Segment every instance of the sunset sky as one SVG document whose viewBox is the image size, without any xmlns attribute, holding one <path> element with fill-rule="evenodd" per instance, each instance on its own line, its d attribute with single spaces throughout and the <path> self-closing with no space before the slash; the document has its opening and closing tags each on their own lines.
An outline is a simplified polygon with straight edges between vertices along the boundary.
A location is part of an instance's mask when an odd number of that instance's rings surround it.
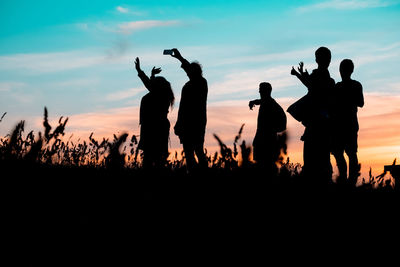
<svg viewBox="0 0 400 267">
<path fill-rule="evenodd" d="M 0 5 L 0 114 L 8 113 L 0 124 L 0 135 L 5 136 L 19 120 L 26 120 L 26 130 L 42 130 L 43 107 L 47 106 L 51 120 L 55 123 L 60 116 L 68 116 L 67 134 L 86 139 L 93 131 L 95 139 L 126 131 L 131 134 L 139 134 L 139 104 L 146 91 L 134 69 L 133 58 L 140 57 L 144 71 L 149 74 L 153 66 L 161 67 L 163 76 L 171 82 L 176 98 L 176 104 L 169 116 L 172 126 L 176 120 L 181 88 L 188 79 L 176 59 L 162 54 L 163 49 L 178 48 L 186 59 L 200 61 L 209 86 L 206 145 L 210 153 L 218 148 L 212 134 L 217 134 L 230 146 L 241 125 L 246 123 L 243 137 L 249 145 L 254 137 L 258 109 L 249 110 L 247 101 L 258 98 L 258 84 L 265 80 L 273 85 L 273 97 L 285 108 L 306 93 L 306 89 L 290 73 L 291 68 L 303 60 L 308 71 L 315 69 L 314 52 L 319 46 L 327 46 L 332 51 L 331 76 L 340 82 L 338 67 L 342 59 L 351 58 L 355 65 L 353 78 L 361 82 L 364 89 L 365 107 L 359 110 L 359 157 L 365 174 L 371 166 L 376 175 L 396 158 L 400 159 L 400 0 L 393 0 L 261 1 L 143 1 L 79 1 L 75 0 L 39 1 L 1 0 Z M 304 128 L 288 114 L 289 154 L 292 161 L 302 163 L 302 143 L 299 139 Z M 171 149 L 181 149 L 177 137 L 171 132 Z"/>
</svg>

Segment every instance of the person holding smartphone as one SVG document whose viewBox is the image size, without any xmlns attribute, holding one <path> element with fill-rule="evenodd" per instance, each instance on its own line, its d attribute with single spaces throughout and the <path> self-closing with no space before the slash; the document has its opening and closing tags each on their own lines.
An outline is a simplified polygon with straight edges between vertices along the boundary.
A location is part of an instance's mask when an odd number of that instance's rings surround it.
<svg viewBox="0 0 400 267">
<path fill-rule="evenodd" d="M 179 60 L 182 68 L 186 73 L 189 79 L 183 87 L 182 89 L 177 121 L 174 128 L 174 132 L 178 136 L 183 147 L 186 159 L 186 165 L 189 173 L 193 171 L 196 166 L 200 166 L 202 169 L 207 167 L 207 160 L 204 151 L 204 141 L 207 119 L 207 104 L 208 86 L 207 81 L 203 76 L 201 65 L 197 62 L 193 62 L 189 63 L 175 47 L 172 51 L 171 56 Z M 196 162 L 195 155 L 197 156 L 198 162 Z"/>
</svg>

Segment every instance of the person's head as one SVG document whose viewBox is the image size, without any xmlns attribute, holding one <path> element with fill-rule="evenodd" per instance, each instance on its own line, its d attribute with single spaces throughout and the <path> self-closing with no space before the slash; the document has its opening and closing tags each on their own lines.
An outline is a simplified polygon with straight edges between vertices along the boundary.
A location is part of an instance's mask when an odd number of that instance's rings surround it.
<svg viewBox="0 0 400 267">
<path fill-rule="evenodd" d="M 188 73 L 189 78 L 192 79 L 197 77 L 201 77 L 202 75 L 202 67 L 200 63 L 196 61 L 190 63 L 190 67 Z"/>
<path fill-rule="evenodd" d="M 172 108 L 174 104 L 174 100 L 175 100 L 173 91 L 171 85 L 164 77 L 160 76 L 156 76 L 153 80 L 153 89 L 155 92 L 163 97 L 165 97 L 166 100 L 168 100 L 169 104 L 171 107 Z"/>
<path fill-rule="evenodd" d="M 261 99 L 265 99 L 269 97 L 271 97 L 272 87 L 270 83 L 267 82 L 263 82 L 259 84 L 259 91 L 261 98 Z"/>
<path fill-rule="evenodd" d="M 318 69 L 319 68 L 327 69 L 328 68 L 331 61 L 331 52 L 328 48 L 324 47 L 319 47 L 315 52 L 315 60 L 318 65 Z"/>
<path fill-rule="evenodd" d="M 352 72 L 353 74 L 354 69 L 354 65 L 352 61 L 353 60 L 348 59 L 344 59 L 340 64 L 339 70 L 342 78 L 342 80 L 346 80 L 350 79 Z"/>
</svg>

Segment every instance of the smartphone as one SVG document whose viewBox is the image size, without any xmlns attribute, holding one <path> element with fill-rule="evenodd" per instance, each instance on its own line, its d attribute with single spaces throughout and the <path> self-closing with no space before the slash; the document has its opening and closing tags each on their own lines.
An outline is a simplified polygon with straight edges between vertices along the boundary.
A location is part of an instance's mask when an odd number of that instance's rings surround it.
<svg viewBox="0 0 400 267">
<path fill-rule="evenodd" d="M 173 50 L 171 49 L 166 49 L 163 51 L 163 55 L 173 55 Z"/>
</svg>

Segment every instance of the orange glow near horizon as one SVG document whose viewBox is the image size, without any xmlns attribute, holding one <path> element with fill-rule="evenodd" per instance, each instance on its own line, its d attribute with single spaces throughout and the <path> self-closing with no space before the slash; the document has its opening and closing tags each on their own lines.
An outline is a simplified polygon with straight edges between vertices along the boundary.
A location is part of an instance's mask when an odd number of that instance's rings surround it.
<svg viewBox="0 0 400 267">
<path fill-rule="evenodd" d="M 358 110 L 360 128 L 359 135 L 359 160 L 362 165 L 362 176 L 367 178 L 370 167 L 374 175 L 378 175 L 383 171 L 384 165 L 390 165 L 395 158 L 400 159 L 400 96 L 387 96 L 372 94 L 365 94 L 365 107 Z M 256 129 L 258 109 L 249 110 L 247 101 L 237 101 L 228 103 L 212 104 L 208 105 L 208 119 L 205 146 L 209 154 L 213 154 L 220 149 L 212 134 L 216 133 L 226 145 L 233 149 L 234 139 L 243 123 L 245 124 L 240 143 L 245 139 L 247 146 L 251 146 Z M 139 107 L 126 107 L 102 112 L 81 114 L 69 116 L 69 121 L 67 125 L 65 138 L 70 138 L 75 141 L 80 140 L 88 140 L 89 135 L 93 132 L 93 137 L 98 140 L 104 137 L 112 139 L 113 134 L 117 135 L 126 132 L 132 135 L 139 135 Z M 299 140 L 305 128 L 287 113 L 288 123 L 288 156 L 291 162 L 303 164 L 302 156 L 303 142 Z M 170 139 L 171 158 L 177 150 L 179 155 L 182 148 L 177 137 L 173 132 L 173 127 L 177 115 L 178 107 L 176 106 L 169 115 L 171 124 Z M 297 99 L 277 98 L 277 102 L 285 109 Z M 36 128 L 42 130 L 42 118 L 36 118 L 34 124 Z M 50 122 L 53 126 L 57 124 L 58 118 L 51 118 Z M 332 156 L 332 166 L 336 164 Z"/>
</svg>

